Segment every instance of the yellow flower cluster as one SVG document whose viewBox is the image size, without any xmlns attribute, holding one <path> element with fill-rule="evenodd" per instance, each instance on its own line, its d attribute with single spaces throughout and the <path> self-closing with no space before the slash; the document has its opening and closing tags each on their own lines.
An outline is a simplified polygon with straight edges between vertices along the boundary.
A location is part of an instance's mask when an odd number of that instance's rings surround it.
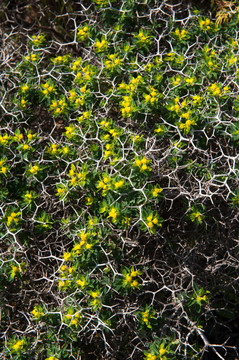
<svg viewBox="0 0 239 360">
<path fill-rule="evenodd" d="M 35 165 L 31 164 L 29 169 L 29 173 L 33 175 L 36 175 L 40 169 L 38 164 Z"/>
<path fill-rule="evenodd" d="M 167 53 L 164 59 L 164 60 L 170 62 L 174 62 L 174 60 L 176 64 L 178 64 L 182 65 L 184 61 L 184 57 L 183 55 L 179 55 L 174 52 L 170 52 L 168 53 Z"/>
<path fill-rule="evenodd" d="M 107 40 L 103 38 L 100 42 L 99 40 L 97 41 L 96 41 L 94 45 L 96 53 L 97 52 L 103 52 L 107 50 L 108 44 Z"/>
<path fill-rule="evenodd" d="M 149 318 L 149 313 L 150 312 L 146 311 L 142 313 L 142 318 L 143 322 L 147 325 L 149 325 L 149 321 L 150 323 Z"/>
<path fill-rule="evenodd" d="M 68 189 L 67 187 L 61 184 L 57 186 L 57 190 L 56 195 L 60 197 L 63 197 L 66 193 Z"/>
<path fill-rule="evenodd" d="M 32 201 L 36 196 L 37 195 L 34 195 L 32 191 L 29 192 L 28 190 L 23 196 L 23 198 L 29 205 Z"/>
<path fill-rule="evenodd" d="M 135 289 L 140 287 L 140 284 L 138 280 L 136 280 L 136 277 L 141 274 L 141 271 L 132 269 L 131 271 L 125 274 L 124 273 L 123 280 L 123 285 L 132 289 Z"/>
<path fill-rule="evenodd" d="M 159 94 L 158 91 L 151 86 L 149 87 L 150 93 L 148 94 L 143 94 L 146 103 L 149 103 L 153 105 L 154 103 L 158 101 L 158 98 L 157 98 Z"/>
<path fill-rule="evenodd" d="M 177 28 L 176 28 L 174 33 L 174 37 L 175 36 L 177 40 L 181 41 L 187 38 L 188 31 L 187 31 L 184 29 L 181 30 L 181 31 Z"/>
<path fill-rule="evenodd" d="M 131 117 L 136 107 L 134 104 L 133 98 L 132 95 L 123 96 L 123 101 L 120 102 L 121 106 L 121 113 L 123 117 L 123 118 L 127 118 Z"/>
<path fill-rule="evenodd" d="M 130 80 L 129 84 L 127 84 L 123 82 L 119 84 L 118 89 L 119 90 L 126 92 L 134 92 L 137 88 L 140 83 L 142 83 L 143 78 L 141 77 L 143 76 L 139 75 L 136 77 L 132 77 Z"/>
<path fill-rule="evenodd" d="M 113 153 L 113 149 L 114 145 L 113 144 L 109 144 L 109 143 L 105 145 L 104 158 L 106 159 L 110 157 Z"/>
<path fill-rule="evenodd" d="M 155 231 L 155 227 L 158 226 L 162 226 L 161 222 L 158 216 L 159 215 L 153 215 L 155 214 L 151 213 L 146 217 L 146 223 L 148 227 L 149 228 L 151 233 L 154 233 Z"/>
<path fill-rule="evenodd" d="M 80 312 L 80 311 L 73 312 L 75 311 L 71 308 L 70 308 L 64 318 L 67 322 L 69 322 L 71 326 L 74 325 L 74 326 L 78 326 L 81 318 L 82 318 L 82 316 Z"/>
<path fill-rule="evenodd" d="M 11 346 L 12 350 L 16 351 L 14 352 L 19 352 L 23 349 L 25 341 L 23 338 L 22 340 L 18 340 L 16 343 Z"/>
<path fill-rule="evenodd" d="M 38 60 L 38 56 L 36 54 L 32 53 L 31 54 L 25 57 L 25 59 L 29 61 L 36 62 Z"/>
<path fill-rule="evenodd" d="M 153 197 L 157 197 L 163 190 L 162 188 L 157 188 L 159 187 L 155 186 L 154 187 L 151 191 L 151 192 L 153 196 Z"/>
<path fill-rule="evenodd" d="M 204 98 L 202 97 L 204 96 L 195 95 L 193 96 L 192 97 L 192 104 L 193 106 L 200 105 L 202 102 Z"/>
<path fill-rule="evenodd" d="M 92 248 L 92 244 L 88 242 L 87 242 L 92 233 L 89 232 L 81 231 L 80 236 L 79 234 L 81 241 L 79 243 L 75 244 L 72 250 L 74 256 L 75 255 L 79 255 L 82 251 L 83 249 L 90 250 Z"/>
<path fill-rule="evenodd" d="M 21 92 L 23 93 L 28 91 L 29 89 L 29 85 L 25 84 L 23 85 L 21 85 L 20 88 Z"/>
<path fill-rule="evenodd" d="M 89 293 L 90 295 L 93 299 L 90 303 L 92 307 L 99 307 L 101 303 L 100 298 L 100 291 L 92 291 Z"/>
<path fill-rule="evenodd" d="M 54 58 L 53 57 L 52 61 L 54 64 L 59 65 L 63 63 L 64 63 L 65 59 L 64 60 L 64 56 L 58 56 Z"/>
<path fill-rule="evenodd" d="M 193 120 L 188 119 L 185 123 L 180 122 L 179 124 L 179 128 L 184 131 L 185 135 L 186 134 L 191 130 L 192 125 L 197 125 L 195 121 L 196 120 L 191 119 Z"/>
<path fill-rule="evenodd" d="M 7 216 L 7 226 L 10 227 L 13 223 L 18 224 L 20 219 L 19 220 L 19 216 L 22 214 L 19 212 L 11 212 L 9 216 Z"/>
<path fill-rule="evenodd" d="M 187 100 L 183 100 L 180 104 L 180 98 L 177 96 L 174 100 L 174 104 L 173 104 L 167 107 L 171 111 L 175 111 L 177 113 L 182 109 L 187 106 Z"/>
<path fill-rule="evenodd" d="M 201 301 L 207 301 L 207 296 L 206 295 L 202 296 L 200 296 L 198 295 L 196 299 L 198 303 L 201 303 Z"/>
<path fill-rule="evenodd" d="M 158 126 L 154 131 L 155 133 L 160 135 L 164 134 L 166 130 L 164 125 L 158 125 Z"/>
<path fill-rule="evenodd" d="M 136 157 L 135 159 L 134 166 L 138 167 L 139 168 L 141 172 L 147 171 L 151 171 L 151 169 L 148 165 L 151 161 L 150 159 L 146 159 L 143 155 L 143 157 Z"/>
<path fill-rule="evenodd" d="M 210 30 L 211 28 L 211 23 L 210 19 L 206 18 L 205 21 L 203 18 L 199 18 L 199 25 L 200 29 L 205 31 L 206 30 Z"/>
<path fill-rule="evenodd" d="M 50 106 L 50 110 L 53 110 L 53 114 L 57 116 L 58 115 L 62 113 L 66 110 L 67 104 L 65 98 L 63 98 L 61 99 L 57 101 L 58 100 L 53 100 Z"/>
<path fill-rule="evenodd" d="M 93 0 L 96 4 L 100 6 L 104 6 L 108 5 L 108 1 L 106 0 Z"/>
<path fill-rule="evenodd" d="M 120 214 L 120 212 L 116 209 L 118 208 L 112 207 L 111 207 L 108 213 L 108 218 L 111 218 L 113 223 L 115 223 Z"/>
<path fill-rule="evenodd" d="M 77 285 L 78 285 L 82 288 L 80 289 L 84 289 L 85 288 L 87 284 L 87 280 L 83 277 L 82 277 L 76 281 Z"/>
<path fill-rule="evenodd" d="M 6 175 L 9 170 L 10 170 L 10 166 L 5 164 L 7 163 L 6 162 L 7 160 L 3 158 L 1 159 L 0 160 L 0 174 L 3 173 L 1 174 Z"/>
<path fill-rule="evenodd" d="M 159 358 L 154 354 L 150 354 L 152 353 L 148 354 L 147 354 L 145 358 L 145 360 L 156 360 Z"/>
<path fill-rule="evenodd" d="M 43 34 L 36 36 L 37 35 L 33 35 L 32 38 L 32 43 L 37 46 L 40 46 L 43 42 L 45 40 L 45 36 Z"/>
<path fill-rule="evenodd" d="M 102 176 L 101 181 L 100 179 L 96 187 L 100 190 L 102 190 L 102 194 L 103 196 L 107 195 L 108 191 L 113 190 L 117 190 L 121 188 L 125 185 L 125 183 L 124 179 L 116 177 L 112 177 L 112 179 L 107 173 L 103 173 Z"/>
<path fill-rule="evenodd" d="M 20 265 L 12 265 L 11 269 L 11 273 L 10 275 L 11 279 L 14 279 L 16 275 L 20 274 L 22 271 L 22 269 Z"/>
<path fill-rule="evenodd" d="M 83 62 L 81 57 L 78 58 L 78 59 L 73 62 L 71 66 L 73 72 L 74 71 L 79 71 L 77 70 L 82 68 L 82 64 Z"/>
<path fill-rule="evenodd" d="M 105 64 L 106 69 L 113 70 L 114 70 L 114 68 L 121 65 L 122 61 L 122 59 L 118 57 L 117 58 L 117 54 L 111 54 L 108 56 L 108 60 L 106 60 L 104 64 Z"/>
<path fill-rule="evenodd" d="M 151 40 L 149 39 L 151 38 L 146 31 L 145 31 L 141 28 L 139 31 L 139 33 L 135 35 L 136 43 L 137 45 L 150 44 Z"/>
<path fill-rule="evenodd" d="M 43 315 L 44 317 L 44 314 L 43 309 L 39 306 L 35 305 L 34 309 L 31 311 L 32 314 L 35 319 L 40 319 Z"/>
<path fill-rule="evenodd" d="M 196 77 L 194 76 L 190 77 L 185 78 L 185 83 L 192 86 L 193 85 L 194 85 L 196 81 Z"/>
<path fill-rule="evenodd" d="M 95 73 L 95 70 L 93 66 L 91 65 L 87 65 L 86 67 L 82 67 L 78 66 L 80 68 L 78 69 L 77 67 L 77 72 L 75 78 L 75 82 L 80 84 L 84 83 L 85 85 L 85 82 L 89 83 L 91 82 L 93 77 Z M 75 69 L 76 65 L 76 62 L 75 62 L 72 67 L 72 69 Z M 80 70 L 82 71 L 79 71 Z"/>
<path fill-rule="evenodd" d="M 88 25 L 89 24 L 85 24 L 85 25 L 78 28 L 77 35 L 77 40 L 79 41 L 83 41 L 89 37 L 90 35 L 90 29 Z"/>
<path fill-rule="evenodd" d="M 76 167 L 75 164 L 71 164 L 71 166 L 70 170 L 67 175 L 70 177 L 70 183 L 69 181 L 70 186 L 75 187 L 76 185 L 85 186 L 86 178 L 88 173 L 86 168 L 85 168 L 83 164 L 83 166 L 81 170 L 81 172 L 79 168 L 78 169 L 78 164 Z"/>
<path fill-rule="evenodd" d="M 212 95 L 216 96 L 220 96 L 221 94 L 221 89 L 219 85 L 215 83 L 212 84 L 212 85 L 208 87 L 209 92 L 213 94 Z"/>
<path fill-rule="evenodd" d="M 73 260 L 80 255 L 85 251 L 91 250 L 94 245 L 92 241 L 98 234 L 95 232 L 86 231 L 82 230 L 78 235 L 81 241 L 75 243 L 71 251 L 66 251 L 63 256 L 64 264 L 59 268 L 60 275 L 60 279 L 58 285 L 59 289 L 65 290 L 74 282 L 76 286 L 80 286 L 81 289 L 84 289 L 88 284 L 88 279 L 81 275 L 77 275 L 76 268 L 75 266 L 69 266 L 65 265 L 75 261 Z"/>
<path fill-rule="evenodd" d="M 76 131 L 76 126 L 75 128 L 74 124 L 70 124 L 69 126 L 65 127 L 66 133 L 65 131 L 65 136 L 69 139 L 73 138 L 76 134 L 75 129 Z"/>
<path fill-rule="evenodd" d="M 0 135 L 0 144 L 4 146 L 7 145 L 10 139 L 8 134 L 6 132 L 4 135 Z"/>
<path fill-rule="evenodd" d="M 202 221 L 204 217 L 205 216 L 201 214 L 200 211 L 194 211 L 190 214 L 190 218 L 192 222 L 197 221 L 200 223 L 202 223 Z"/>
<path fill-rule="evenodd" d="M 230 87 L 228 85 L 226 86 L 222 89 L 221 85 L 216 83 L 214 83 L 210 86 L 208 86 L 208 92 L 212 94 L 214 96 L 222 96 L 229 92 L 230 91 Z"/>
<path fill-rule="evenodd" d="M 91 111 L 89 110 L 90 111 L 86 111 L 82 113 L 82 116 L 78 117 L 77 120 L 79 122 L 81 122 L 85 120 L 89 120 L 91 117 Z"/>
<path fill-rule="evenodd" d="M 54 90 L 54 85 L 51 85 L 50 82 L 46 82 L 45 84 L 42 84 L 42 90 L 41 90 L 43 94 L 44 95 L 46 96 L 54 92 L 55 88 Z"/>
<path fill-rule="evenodd" d="M 171 79 L 171 83 L 175 86 L 179 85 L 182 79 L 181 79 L 180 75 L 175 76 L 177 77 L 172 77 Z"/>
</svg>

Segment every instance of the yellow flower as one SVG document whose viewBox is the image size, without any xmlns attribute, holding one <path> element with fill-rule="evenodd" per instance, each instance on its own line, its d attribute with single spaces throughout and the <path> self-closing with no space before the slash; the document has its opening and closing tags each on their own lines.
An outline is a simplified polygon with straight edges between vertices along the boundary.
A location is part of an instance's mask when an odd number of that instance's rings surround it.
<svg viewBox="0 0 239 360">
<path fill-rule="evenodd" d="M 162 348 L 159 350 L 159 352 L 160 356 L 164 355 L 166 353 L 166 349 Z"/>
<path fill-rule="evenodd" d="M 65 281 L 59 281 L 59 285 L 58 283 L 59 287 L 59 288 L 63 287 L 67 284 L 66 283 Z"/>
<path fill-rule="evenodd" d="M 144 156 L 141 160 L 142 165 L 143 164 L 147 164 L 148 161 Z"/>
<path fill-rule="evenodd" d="M 157 360 L 157 356 L 153 354 L 147 354 L 145 360 Z"/>
<path fill-rule="evenodd" d="M 199 25 L 201 30 L 208 30 L 212 27 L 210 27 L 211 22 L 210 19 L 206 18 L 204 21 L 202 18 L 199 18 Z"/>
<path fill-rule="evenodd" d="M 193 85 L 195 82 L 196 81 L 196 77 L 192 77 L 190 78 L 186 78 L 185 81 L 187 84 Z"/>
<path fill-rule="evenodd" d="M 31 202 L 33 198 L 33 197 L 32 193 L 28 193 L 28 191 L 24 196 L 24 197 L 26 201 Z"/>
<path fill-rule="evenodd" d="M 77 282 L 77 285 L 81 286 L 81 288 L 84 288 L 85 287 L 87 283 L 84 277 L 83 279 L 79 279 L 75 282 Z"/>
<path fill-rule="evenodd" d="M 71 324 L 76 326 L 77 324 L 78 326 L 78 319 L 73 319 L 71 323 Z"/>
<path fill-rule="evenodd" d="M 98 297 L 99 297 L 100 293 L 99 291 L 93 291 L 89 294 L 95 299 Z"/>
<path fill-rule="evenodd" d="M 109 214 L 108 219 L 109 217 L 112 218 L 112 221 L 115 222 L 120 213 L 119 212 L 115 207 L 112 207 L 109 212 Z"/>
<path fill-rule="evenodd" d="M 224 87 L 223 90 L 225 93 L 230 91 L 230 86 L 228 85 Z"/>
<path fill-rule="evenodd" d="M 138 38 L 137 43 L 138 44 L 145 44 L 143 43 L 147 44 L 150 43 L 150 37 L 147 33 L 142 30 L 144 29 L 140 29 L 138 34 L 135 37 L 137 40 Z"/>
<path fill-rule="evenodd" d="M 80 234 L 80 237 L 82 241 L 86 241 L 89 235 L 88 231 L 86 234 L 83 230 Z"/>
<path fill-rule="evenodd" d="M 98 52 L 102 52 L 106 50 L 108 45 L 108 42 L 104 39 L 102 39 L 101 43 L 100 41 L 96 41 L 95 45 L 94 43 L 95 49 Z"/>
<path fill-rule="evenodd" d="M 144 171 L 148 169 L 148 166 L 145 164 L 143 164 L 141 168 L 142 171 Z"/>
<path fill-rule="evenodd" d="M 221 90 L 219 85 L 215 83 L 213 83 L 209 88 L 208 86 L 208 90 L 215 96 L 219 96 L 221 94 Z"/>
<path fill-rule="evenodd" d="M 123 179 L 119 180 L 119 181 L 114 183 L 115 190 L 116 189 L 117 189 L 123 186 L 124 184 L 124 179 Z"/>
<path fill-rule="evenodd" d="M 125 279 L 126 283 L 131 283 L 132 279 L 132 275 L 131 277 L 130 274 L 126 274 Z"/>
<path fill-rule="evenodd" d="M 201 304 L 201 301 L 207 301 L 207 296 L 205 295 L 203 296 L 197 296 L 197 302 L 200 302 Z"/>
<path fill-rule="evenodd" d="M 66 271 L 67 269 L 66 265 L 62 265 L 60 269 L 62 271 Z"/>
<path fill-rule="evenodd" d="M 38 319 L 44 315 L 44 313 L 41 308 L 42 307 L 35 306 L 33 310 L 31 312 L 34 317 L 34 318 Z"/>
<path fill-rule="evenodd" d="M 23 338 L 22 340 L 18 340 L 15 344 L 11 346 L 14 351 L 18 352 L 23 349 L 24 344 L 25 340 Z"/>
<path fill-rule="evenodd" d="M 187 37 L 187 33 L 189 33 L 184 29 L 181 30 L 181 31 L 177 28 L 174 33 L 174 34 L 179 41 L 180 41 Z"/>
<path fill-rule="evenodd" d="M 30 170 L 29 170 L 31 174 L 36 175 L 39 169 L 39 166 L 37 165 L 32 166 L 34 165 L 30 165 Z"/>
<path fill-rule="evenodd" d="M 59 196 L 63 195 L 65 190 L 65 189 L 61 187 L 58 187 L 57 190 L 56 195 Z"/>
<path fill-rule="evenodd" d="M 131 276 L 133 277 L 137 277 L 135 276 L 139 275 L 139 271 L 137 270 L 132 270 L 131 272 Z"/>
<path fill-rule="evenodd" d="M 64 253 L 64 257 L 63 255 L 65 261 L 69 261 L 72 257 L 72 254 L 68 252 Z"/>
<path fill-rule="evenodd" d="M 22 93 L 23 92 L 27 92 L 25 91 L 29 90 L 29 86 L 28 85 L 25 85 L 21 86 Z"/>
<path fill-rule="evenodd" d="M 24 144 L 23 147 L 24 150 L 29 150 L 30 148 L 28 144 Z"/>
<path fill-rule="evenodd" d="M 131 287 L 134 289 L 139 286 L 139 284 L 137 280 L 133 280 L 131 284 Z"/>
<path fill-rule="evenodd" d="M 15 273 L 15 274 L 20 272 L 20 268 L 17 266 L 12 266 L 12 272 Z"/>
<path fill-rule="evenodd" d="M 2 166 L 2 168 L 0 170 L 3 174 L 6 174 L 8 170 L 9 169 L 5 166 Z"/>
<path fill-rule="evenodd" d="M 70 180 L 70 185 L 74 187 L 75 186 L 77 185 L 77 178 L 76 177 L 72 177 L 71 182 Z"/>
<path fill-rule="evenodd" d="M 162 188 L 154 187 L 151 192 L 154 197 L 157 197 L 159 193 L 160 194 L 163 190 Z"/>
<path fill-rule="evenodd" d="M 136 158 L 135 160 L 135 164 L 138 166 L 140 166 L 142 163 L 140 159 Z"/>
</svg>

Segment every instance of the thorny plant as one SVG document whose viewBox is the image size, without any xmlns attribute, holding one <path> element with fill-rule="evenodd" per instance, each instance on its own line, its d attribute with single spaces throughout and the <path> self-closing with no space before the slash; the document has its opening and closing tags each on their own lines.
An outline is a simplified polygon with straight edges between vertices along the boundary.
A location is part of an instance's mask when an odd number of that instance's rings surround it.
<svg viewBox="0 0 239 360">
<path fill-rule="evenodd" d="M 178 359 L 234 359 L 238 354 L 235 334 L 238 330 L 238 260 L 238 147 L 239 131 L 238 122 L 239 106 L 238 29 L 239 15 L 235 12 L 226 26 L 218 24 L 198 11 L 175 4 L 165 1 L 112 1 L 97 0 L 76 3 L 70 12 L 58 16 L 74 25 L 65 43 L 56 38 L 52 40 L 47 33 L 12 29 L 3 35 L 1 53 L 0 204 L 1 270 L 1 352 L 5 359 L 136 359 L 155 360 Z"/>
</svg>

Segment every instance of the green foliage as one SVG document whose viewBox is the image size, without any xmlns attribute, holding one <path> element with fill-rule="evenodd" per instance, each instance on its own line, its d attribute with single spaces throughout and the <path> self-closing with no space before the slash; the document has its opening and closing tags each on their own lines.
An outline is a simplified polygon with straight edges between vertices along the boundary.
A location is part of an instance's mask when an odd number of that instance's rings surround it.
<svg viewBox="0 0 239 360">
<path fill-rule="evenodd" d="M 7 290 L 2 310 L 16 309 L 10 294 L 15 286 L 22 307 L 20 312 L 5 317 L 1 326 L 1 351 L 7 360 L 32 358 L 50 360 L 87 358 L 96 343 L 96 352 L 118 358 L 127 357 L 151 360 L 202 358 L 205 349 L 202 331 L 206 324 L 207 311 L 214 317 L 213 300 L 213 260 L 220 268 L 223 260 L 212 257 L 217 240 L 216 256 L 221 256 L 225 245 L 230 261 L 231 286 L 234 287 L 236 240 L 235 221 L 238 204 L 238 112 L 237 29 L 239 18 L 235 9 L 228 27 L 195 11 L 184 21 L 175 21 L 165 15 L 166 19 L 157 18 L 153 1 L 86 1 L 79 20 L 69 2 L 62 2 L 61 13 L 68 10 L 75 26 L 66 44 L 60 44 L 41 32 L 28 36 L 25 49 L 2 68 L 3 91 L 0 137 L 0 193 L 1 209 L 0 232 L 3 243 L 0 267 L 1 291 Z M 223 245 L 219 242 L 226 225 L 232 237 Z M 220 284 L 227 282 L 222 270 Z"/>
</svg>

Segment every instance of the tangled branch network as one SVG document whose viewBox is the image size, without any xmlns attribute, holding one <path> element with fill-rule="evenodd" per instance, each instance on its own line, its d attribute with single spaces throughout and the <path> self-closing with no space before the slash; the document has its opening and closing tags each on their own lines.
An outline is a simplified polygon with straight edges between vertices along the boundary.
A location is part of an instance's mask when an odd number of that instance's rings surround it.
<svg viewBox="0 0 239 360">
<path fill-rule="evenodd" d="M 64 1 L 57 15 L 45 1 L 17 7 L 14 20 L 9 8 L 1 25 L 2 33 L 0 76 L 0 236 L 1 242 L 0 275 L 1 306 L 0 337 L 1 353 L 4 359 L 74 360 L 87 359 L 136 359 L 155 360 L 178 359 L 236 359 L 238 355 L 238 215 L 239 197 L 238 182 L 239 96 L 238 92 L 239 72 L 238 30 L 239 14 L 234 11 L 226 24 L 218 25 L 212 17 L 184 4 L 167 1 L 116 1 L 96 0 L 74 2 Z M 35 20 L 29 25 L 28 15 Z"/>
</svg>

